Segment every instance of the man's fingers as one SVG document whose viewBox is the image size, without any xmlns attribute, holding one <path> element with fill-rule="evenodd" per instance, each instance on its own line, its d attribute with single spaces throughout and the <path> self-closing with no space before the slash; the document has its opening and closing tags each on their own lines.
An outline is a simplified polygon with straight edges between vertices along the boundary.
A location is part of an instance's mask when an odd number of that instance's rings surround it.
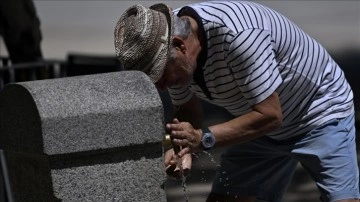
<svg viewBox="0 0 360 202">
<path fill-rule="evenodd" d="M 182 176 L 180 168 L 176 165 L 171 165 L 167 167 L 166 170 L 167 175 L 175 178 L 178 179 Z"/>
<path fill-rule="evenodd" d="M 171 161 L 172 161 L 174 157 L 174 153 L 173 149 L 166 151 L 164 158 L 164 160 L 165 166 L 169 165 Z"/>
<path fill-rule="evenodd" d="M 169 130 L 173 131 L 176 130 L 174 131 L 183 130 L 183 127 L 181 123 L 175 123 L 171 124 L 173 123 L 168 123 L 167 125 L 166 123 L 166 128 Z"/>
<path fill-rule="evenodd" d="M 187 154 L 188 155 L 192 155 L 189 153 L 191 152 L 189 147 L 184 147 L 177 155 L 181 158 L 185 158 Z M 191 159 L 191 156 L 190 157 Z"/>
<path fill-rule="evenodd" d="M 171 137 L 174 138 L 186 139 L 188 134 L 190 133 L 186 131 L 173 131 L 175 130 L 171 131 Z"/>
<path fill-rule="evenodd" d="M 191 154 L 188 153 L 184 155 L 182 159 L 182 164 L 183 172 L 184 176 L 188 176 L 190 172 L 192 165 L 192 158 Z"/>
<path fill-rule="evenodd" d="M 178 161 L 174 160 L 170 161 L 170 164 L 165 168 L 166 170 L 167 175 L 178 179 L 182 177 L 182 175 L 187 176 L 190 172 L 192 164 L 192 159 L 191 154 L 187 154 L 189 153 L 185 154 L 181 160 L 181 165 Z M 180 164 L 181 166 L 181 168 L 180 169 Z M 181 171 L 182 169 L 182 173 Z"/>
<path fill-rule="evenodd" d="M 191 133 L 190 133 L 186 131 L 172 131 L 171 134 L 170 133 L 172 139 L 183 140 L 193 139 L 191 136 Z"/>
<path fill-rule="evenodd" d="M 166 128 L 170 130 L 177 130 L 177 131 L 189 129 L 193 129 L 192 125 L 190 123 L 186 122 L 180 122 L 176 119 L 174 119 L 172 123 L 168 123 L 166 124 Z"/>
<path fill-rule="evenodd" d="M 191 154 L 188 153 L 184 155 L 182 159 L 183 170 L 184 169 L 188 169 L 190 170 L 192 166 L 192 159 Z"/>
<path fill-rule="evenodd" d="M 183 147 L 183 148 L 187 147 L 194 148 L 198 146 L 195 141 L 184 138 L 172 138 L 172 143 L 173 145 L 177 145 Z"/>
</svg>

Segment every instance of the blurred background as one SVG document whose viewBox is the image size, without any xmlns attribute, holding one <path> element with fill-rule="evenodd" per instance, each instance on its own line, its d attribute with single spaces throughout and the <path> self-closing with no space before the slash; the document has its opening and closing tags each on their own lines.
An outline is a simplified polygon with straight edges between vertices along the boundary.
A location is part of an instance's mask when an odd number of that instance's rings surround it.
<svg viewBox="0 0 360 202">
<path fill-rule="evenodd" d="M 136 4 L 142 4 L 148 6 L 158 2 L 163 2 L 174 8 L 190 3 L 199 1 L 128 1 L 121 0 L 115 1 L 107 1 L 85 0 L 77 1 L 73 0 L 69 1 L 51 0 L 33 0 L 40 22 L 40 27 L 43 37 L 41 47 L 45 58 L 51 58 L 64 59 L 69 52 L 76 52 L 96 54 L 114 54 L 113 40 L 113 31 L 116 23 L 120 15 L 130 6 Z M 268 6 L 282 13 L 288 17 L 320 42 L 332 52 L 339 51 L 346 49 L 360 47 L 360 1 L 349 1 L 311 1 L 297 0 L 285 1 L 278 0 L 270 1 L 254 1 Z M 0 42 L 0 56 L 8 55 L 3 42 Z M 15 2 L 20 0 L 14 0 L 10 2 Z"/>
<path fill-rule="evenodd" d="M 37 13 L 41 23 L 40 27 L 43 37 L 41 45 L 43 52 L 45 58 L 53 58 L 64 59 L 69 52 L 75 52 L 114 55 L 113 38 L 113 30 L 120 15 L 130 6 L 136 4 L 142 4 L 148 6 L 158 2 L 166 2 L 171 8 L 176 8 L 186 4 L 199 1 L 126 1 L 123 0 L 113 1 L 80 0 L 81 1 L 34 0 Z M 302 0 L 280 1 L 282 0 L 268 1 L 254 1 L 268 6 L 284 14 L 315 38 L 331 51 L 342 51 L 353 47 L 360 48 L 360 1 L 349 1 L 306 1 Z M 4 55 L 8 54 L 2 41 L 0 45 L 0 54 Z"/>
<path fill-rule="evenodd" d="M 174 8 L 199 1 L 108 1 L 84 0 L 78 1 L 36 0 L 32 1 L 22 0 L 0 0 L 0 21 L 2 25 L 0 39 L 0 90 L 6 83 L 42 79 L 47 79 L 88 74 L 92 74 L 122 70 L 121 66 L 114 56 L 114 28 L 119 17 L 127 8 L 135 4 L 141 4 L 148 6 L 159 2 L 163 2 Z M 270 7 L 285 15 L 322 44 L 342 67 L 354 91 L 357 120 L 357 126 L 359 129 L 360 111 L 360 82 L 358 78 L 360 74 L 360 1 L 309 1 L 299 0 L 283 1 L 279 0 L 269 1 L 254 1 Z M 211 181 L 214 176 L 221 150 L 213 150 L 210 154 L 200 153 L 194 159 L 194 167 L 191 174 L 187 179 L 187 194 L 190 202 L 204 201 L 211 185 Z M 319 201 L 319 195 L 314 184 L 300 166 L 299 167 L 285 196 L 284 201 L 302 202 Z M 29 46 L 36 46 L 36 54 L 23 59 L 11 57 L 10 46 L 25 38 L 33 40 Z M 205 124 L 208 125 L 232 118 L 226 112 L 216 107 L 204 102 L 203 106 L 205 110 Z M 167 180 L 166 187 L 169 201 L 185 201 L 184 193 L 180 181 Z M 166 93 L 160 93 L 166 110 L 166 120 L 170 117 L 171 104 Z M 30 34 L 19 35 L 16 25 L 21 28 Z M 31 23 L 36 30 L 32 32 L 28 30 Z M 20 20 L 21 16 L 31 20 Z M 12 38 L 15 42 L 8 39 Z"/>
</svg>

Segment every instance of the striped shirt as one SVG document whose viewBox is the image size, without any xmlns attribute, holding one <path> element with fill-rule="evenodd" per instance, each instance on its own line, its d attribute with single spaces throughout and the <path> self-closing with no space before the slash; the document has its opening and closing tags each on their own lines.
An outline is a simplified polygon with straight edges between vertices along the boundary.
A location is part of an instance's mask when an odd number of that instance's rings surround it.
<svg viewBox="0 0 360 202">
<path fill-rule="evenodd" d="M 323 47 L 288 19 L 274 10 L 253 2 L 212 1 L 212 2 L 195 3 L 173 11 L 180 16 L 185 15 L 193 17 L 197 22 L 205 43 L 198 59 L 198 64 L 193 81 L 188 87 L 169 88 L 169 92 L 174 105 L 180 105 L 186 103 L 194 95 L 211 103 L 223 107 L 236 117 L 251 111 L 251 106 L 264 100 L 275 91 L 278 92 L 283 114 L 283 122 L 281 128 L 266 135 L 274 139 L 281 140 L 293 137 L 309 131 L 315 127 L 333 118 L 346 117 L 354 111 L 352 90 L 344 77 L 344 73 Z"/>
</svg>

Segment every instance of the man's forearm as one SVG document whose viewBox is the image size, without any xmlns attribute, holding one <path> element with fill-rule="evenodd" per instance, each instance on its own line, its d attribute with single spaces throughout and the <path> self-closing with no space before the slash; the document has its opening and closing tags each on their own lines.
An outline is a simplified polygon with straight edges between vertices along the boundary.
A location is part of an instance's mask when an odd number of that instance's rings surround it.
<svg viewBox="0 0 360 202">
<path fill-rule="evenodd" d="M 274 93 L 261 103 L 254 106 L 252 111 L 244 115 L 238 117 L 226 122 L 219 124 L 211 126 L 210 129 L 214 135 L 216 140 L 216 146 L 226 146 L 246 142 L 264 135 L 267 133 L 276 129 L 281 125 L 282 120 L 282 116 L 281 109 L 277 93 Z"/>
</svg>

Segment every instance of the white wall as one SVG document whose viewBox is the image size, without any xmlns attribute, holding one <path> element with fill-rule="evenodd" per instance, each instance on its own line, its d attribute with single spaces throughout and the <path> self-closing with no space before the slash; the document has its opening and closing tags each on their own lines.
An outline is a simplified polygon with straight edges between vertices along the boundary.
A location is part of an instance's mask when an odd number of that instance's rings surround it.
<svg viewBox="0 0 360 202">
<path fill-rule="evenodd" d="M 148 6 L 158 2 L 152 1 L 102 1 L 90 0 L 72 1 L 54 0 L 50 1 L 34 0 L 41 22 L 41 27 L 43 35 L 42 47 L 45 58 L 51 58 L 64 59 L 68 52 L 81 52 L 93 54 L 114 54 L 113 35 L 114 28 L 118 18 L 129 6 L 136 4 L 141 4 Z M 360 1 L 305 1 L 301 0 L 297 1 L 282 1 L 278 0 L 266 1 L 256 1 L 258 2 L 267 5 L 284 14 L 315 38 L 319 40 L 326 48 L 333 50 L 340 50 L 350 47 L 360 47 Z M 176 8 L 189 3 L 198 1 L 170 1 L 163 1 L 170 6 Z M 0 55 L 7 55 L 2 44 L 0 44 Z"/>
</svg>

